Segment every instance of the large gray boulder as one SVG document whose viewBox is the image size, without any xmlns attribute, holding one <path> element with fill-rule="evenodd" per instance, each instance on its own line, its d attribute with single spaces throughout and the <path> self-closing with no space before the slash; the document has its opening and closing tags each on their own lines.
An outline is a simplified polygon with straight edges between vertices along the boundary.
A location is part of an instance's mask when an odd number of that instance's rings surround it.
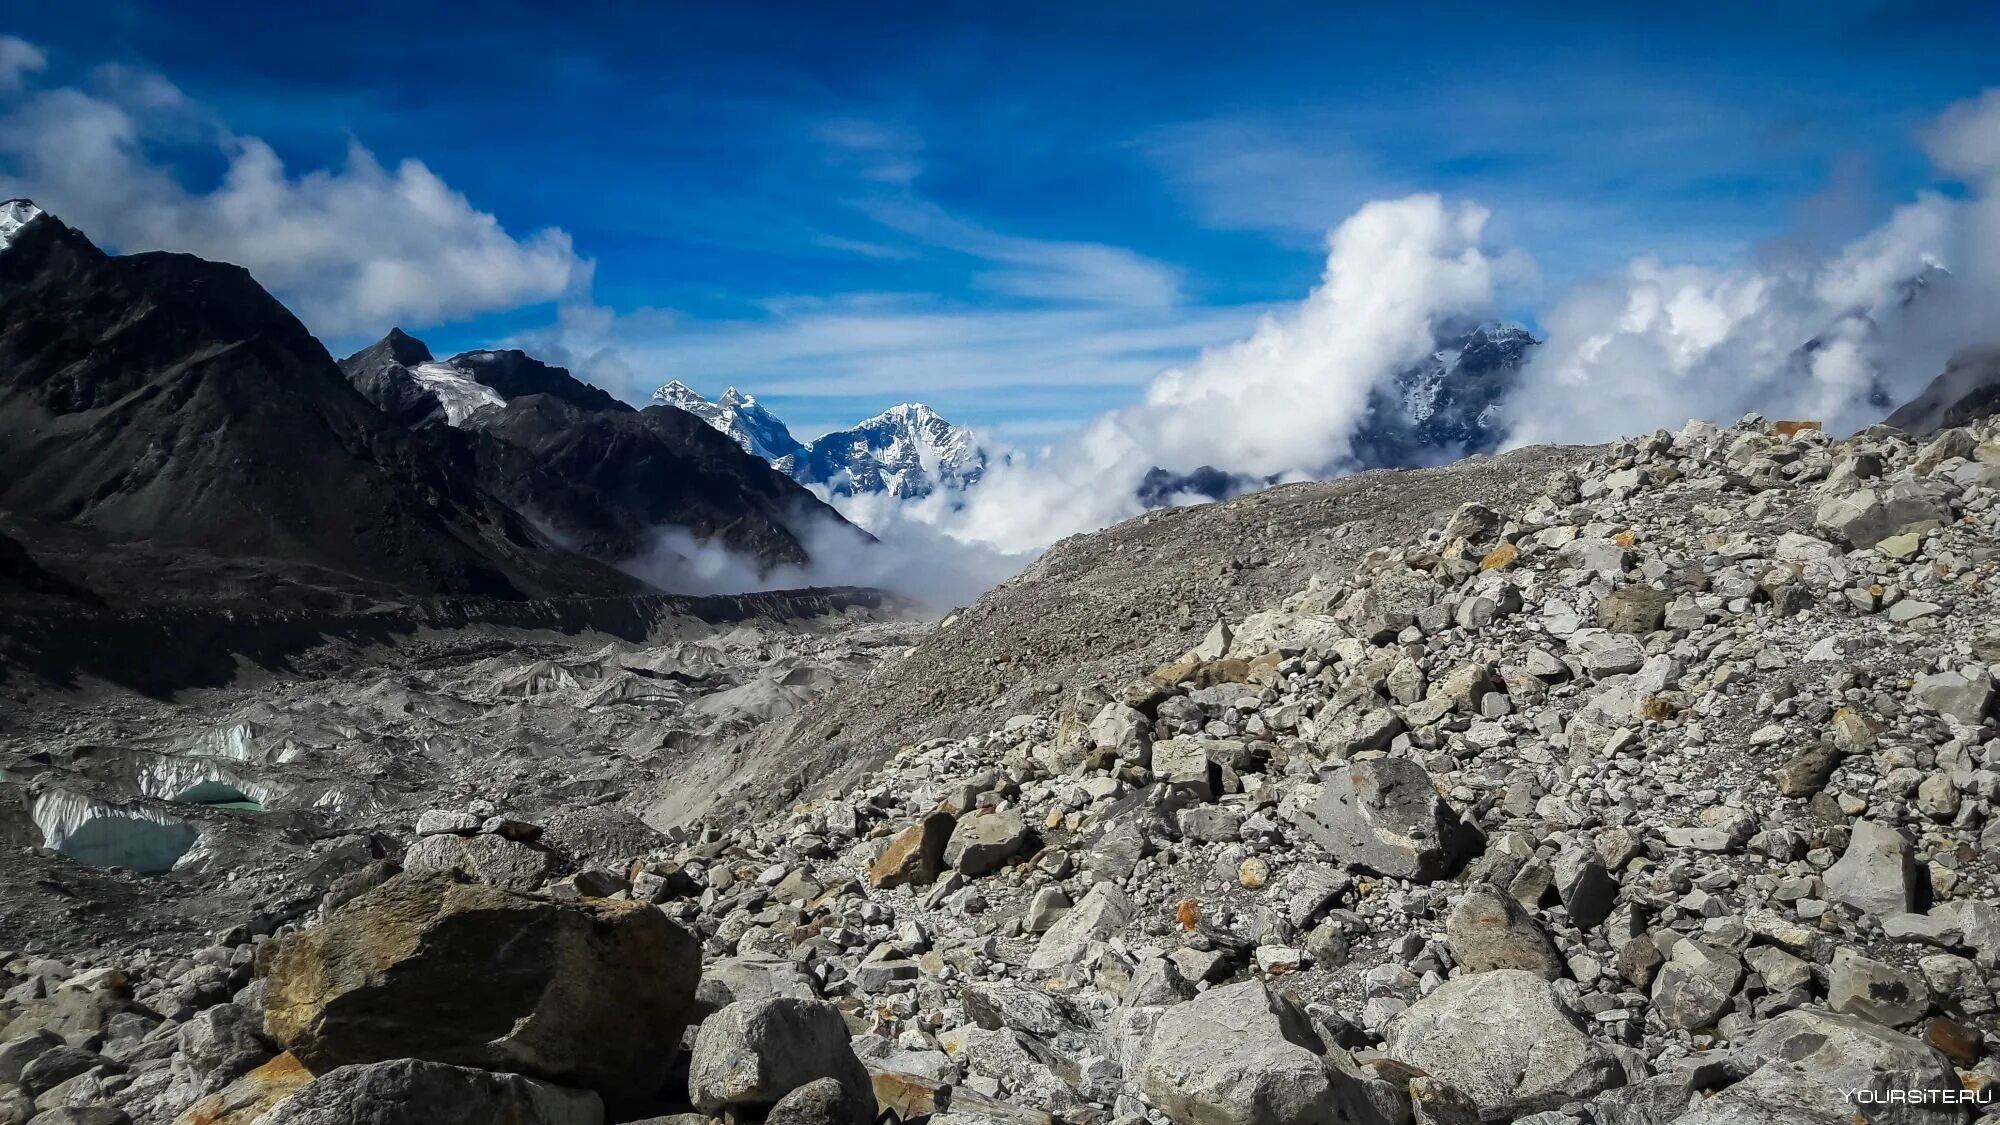
<svg viewBox="0 0 2000 1125">
<path fill-rule="evenodd" d="M 564 1085 L 593 1089 L 612 1103 L 642 1102 L 657 1093 L 694 1006 L 700 954 L 695 940 L 651 905 L 597 898 L 566 904 L 473 882 L 451 872 L 400 875 L 341 907 L 320 923 L 272 944 L 260 958 L 265 987 L 265 1032 L 315 1073 L 350 1064 L 415 1058 L 522 1073 Z"/>
<path fill-rule="evenodd" d="M 1896 828 L 1871 821 L 1859 821 L 1853 825 L 1849 843 L 1839 860 L 1828 869 L 1823 878 L 1826 897 L 1878 916 L 1908 912 L 1914 907 L 1916 892 L 1915 856 L 1909 842 Z"/>
<path fill-rule="evenodd" d="M 402 867 L 409 872 L 459 870 L 482 882 L 517 891 L 532 891 L 541 886 L 552 870 L 554 857 L 544 848 L 495 834 L 471 835 L 440 834 L 422 836 L 407 850 Z"/>
<path fill-rule="evenodd" d="M 1874 547 L 1885 539 L 1904 532 L 1925 530 L 1942 525 L 1951 519 L 1951 511 L 1923 486 L 1905 480 L 1881 489 L 1868 488 L 1829 498 L 1819 505 L 1815 514 L 1815 523 L 1833 538 L 1855 548 Z"/>
<path fill-rule="evenodd" d="M 1536 919 L 1529 915 L 1511 896 L 1482 881 L 1469 887 L 1447 919 L 1446 939 L 1454 961 L 1472 973 L 1502 969 L 1516 969 L 1530 972 L 1550 981 L 1562 976 L 1562 961 L 1554 943 Z"/>
<path fill-rule="evenodd" d="M 1159 1016 L 1135 1078 L 1147 1097 L 1177 1125 L 1357 1125 L 1382 1122 L 1356 1064 L 1339 1047 L 1328 1048 L 1312 1030 L 1311 1021 L 1282 997 L 1268 991 L 1263 982 L 1251 981 L 1210 990 L 1194 1000 L 1165 1009 Z"/>
<path fill-rule="evenodd" d="M 986 875 L 998 870 L 1021 850 L 1028 840 L 1028 831 L 1019 814 L 1011 811 L 973 813 L 959 818 L 943 852 L 944 862 L 968 878 Z"/>
<path fill-rule="evenodd" d="M 1593 628 L 1580 630 L 1571 636 L 1567 642 L 1570 650 L 1578 656 L 1588 674 L 1596 679 L 1640 671 L 1644 664 L 1645 652 L 1639 640 L 1629 633 L 1613 632 L 1607 629 Z"/>
<path fill-rule="evenodd" d="M 560 1087 L 518 1075 L 412 1059 L 399 1059 L 376 1063 L 341 1066 L 320 1075 L 257 1120 L 259 1125 L 576 1125 L 602 1125 L 605 1118 L 602 1103 L 594 1093 Z"/>
<path fill-rule="evenodd" d="M 1775 1071 L 1767 1078 L 1774 1087 L 1782 1077 L 1787 1087 L 1806 1085 L 1832 1091 L 1865 1090 L 1877 1097 L 1866 1105 L 1848 1103 L 1848 1114 L 1861 1109 L 1870 1125 L 1937 1125 L 1964 1120 L 1961 1108 L 1954 1104 L 1915 1105 L 1889 1102 L 1885 1096 L 1890 1090 L 1958 1092 L 1963 1088 L 1950 1063 L 1938 1052 L 1916 1040 L 1861 1017 L 1800 1008 L 1773 1018 L 1731 1052 L 1730 1062 L 1738 1071 L 1752 1074 L 1771 1064 L 1789 1064 L 1794 1070 Z"/>
<path fill-rule="evenodd" d="M 823 1001 L 782 998 L 729 1004 L 704 1020 L 697 1033 L 689 1067 L 689 1098 L 696 1108 L 707 1114 L 774 1106 L 795 1090 L 821 1079 L 835 1079 L 848 1093 L 847 1123 L 865 1125 L 873 1120 L 875 1103 L 870 1076 L 851 1046 L 847 1026 L 838 1009 Z"/>
<path fill-rule="evenodd" d="M 764 1125 L 843 1125 L 853 1119 L 853 1093 L 837 1079 L 821 1078 L 796 1088 L 779 1100 L 764 1119 Z"/>
<path fill-rule="evenodd" d="M 1029 958 L 1028 968 L 1040 971 L 1057 970 L 1076 963 L 1081 959 L 1091 942 L 1105 940 L 1122 930 L 1136 916 L 1136 907 L 1126 892 L 1109 882 L 1099 882 L 1063 917 L 1050 926 Z"/>
<path fill-rule="evenodd" d="M 1933 711 L 1968 726 L 1978 726 L 1991 710 L 1995 689 L 1991 678 L 1982 668 L 1969 671 L 1952 670 L 1916 677 L 1909 694 L 1921 704 Z"/>
<path fill-rule="evenodd" d="M 1063 1034 L 1077 1030 L 1080 1021 L 1073 1005 L 1044 989 L 1008 982 L 976 982 L 967 985 L 960 991 L 960 1001 L 968 1019 L 978 1027 L 990 1030 L 1011 1028 L 1044 1040 L 1054 1040 Z"/>
<path fill-rule="evenodd" d="M 1502 1120 L 1550 1109 L 1623 1083 L 1625 1073 L 1608 1049 L 1585 1033 L 1548 983 L 1534 973 L 1502 969 L 1451 979 L 1389 1022 L 1384 1052 L 1397 1061 L 1420 1068 L 1475 1099 L 1485 1117 Z"/>
<path fill-rule="evenodd" d="M 1850 948 L 1842 947 L 1835 952 L 1827 983 L 1827 1005 L 1834 1010 L 1860 1016 L 1888 1026 L 1907 1026 L 1924 1016 L 1930 1005 L 1930 991 L 1923 977 L 1888 963 L 1869 958 Z"/>
<path fill-rule="evenodd" d="M 234 1003 L 219 1004 L 197 1013 L 176 1030 L 176 1051 L 172 1064 L 176 1075 L 203 1095 L 218 1090 L 273 1057 L 278 1051 L 263 1033 L 262 1013 L 250 1011 Z"/>
<path fill-rule="evenodd" d="M 1377 758 L 1347 763 L 1324 773 L 1321 795 L 1309 810 L 1300 810 L 1300 827 L 1339 861 L 1392 877 L 1429 881 L 1449 876 L 1477 846 L 1477 834 L 1463 823 L 1459 814 L 1440 796 L 1427 773 L 1419 764 L 1404 758 Z"/>
<path fill-rule="evenodd" d="M 1088 727 L 1087 736 L 1100 751 L 1111 754 L 1124 761 L 1141 765 L 1147 764 L 1151 742 L 1151 725 L 1144 713 L 1123 703 L 1111 702 L 1103 705 Z"/>
<path fill-rule="evenodd" d="M 1748 1076 L 1700 1102 L 1687 1112 L 1671 1119 L 1672 1125 L 1826 1125 L 1830 1123 L 1865 1122 L 1871 1119 L 1856 1115 L 1859 1107 L 1840 1091 L 1805 1068 L 1782 1060 L 1773 1060 Z M 1945 1121 L 1962 1122 L 1962 1117 L 1940 1118 L 1938 1125 Z"/>
<path fill-rule="evenodd" d="M 1733 1008 L 1735 994 L 1745 973 L 1744 963 L 1731 953 L 1691 939 L 1675 942 L 1669 957 L 1653 981 L 1652 1000 L 1654 1009 L 1669 1027 L 1690 1030 L 1710 1027 Z"/>
</svg>

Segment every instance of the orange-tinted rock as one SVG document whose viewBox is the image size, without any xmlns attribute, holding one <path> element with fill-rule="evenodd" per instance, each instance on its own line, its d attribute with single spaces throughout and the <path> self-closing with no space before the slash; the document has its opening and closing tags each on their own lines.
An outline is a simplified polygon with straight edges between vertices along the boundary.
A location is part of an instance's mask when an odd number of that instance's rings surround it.
<svg viewBox="0 0 2000 1125">
<path fill-rule="evenodd" d="M 956 826 L 956 819 L 946 812 L 932 812 L 893 837 L 869 866 L 870 883 L 880 889 L 912 884 L 927 884 L 934 881 L 943 870 L 945 850 Z"/>
<path fill-rule="evenodd" d="M 281 1054 L 238 1078 L 222 1090 L 199 1100 L 175 1119 L 174 1125 L 249 1125 L 277 1104 L 312 1080 L 313 1075 L 288 1051 Z"/>
</svg>

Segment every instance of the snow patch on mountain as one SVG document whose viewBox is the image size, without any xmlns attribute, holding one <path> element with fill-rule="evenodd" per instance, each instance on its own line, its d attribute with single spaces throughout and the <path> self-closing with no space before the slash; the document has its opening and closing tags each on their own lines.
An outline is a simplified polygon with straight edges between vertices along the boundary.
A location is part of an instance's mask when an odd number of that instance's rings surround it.
<svg viewBox="0 0 2000 1125">
<path fill-rule="evenodd" d="M 470 377 L 450 362 L 423 362 L 410 369 L 411 377 L 435 395 L 446 414 L 447 423 L 460 428 L 480 412 L 504 407 L 506 401 L 498 392 Z"/>
<path fill-rule="evenodd" d="M 21 229 L 45 213 L 30 200 L 17 198 L 0 203 L 0 250 L 6 249 Z"/>
<path fill-rule="evenodd" d="M 693 414 L 735 441 L 748 452 L 773 463 L 803 451 L 805 447 L 794 438 L 785 424 L 758 403 L 755 397 L 729 386 L 718 401 L 711 402 L 676 379 L 660 387 L 652 395 L 653 403 L 671 406 Z"/>
</svg>

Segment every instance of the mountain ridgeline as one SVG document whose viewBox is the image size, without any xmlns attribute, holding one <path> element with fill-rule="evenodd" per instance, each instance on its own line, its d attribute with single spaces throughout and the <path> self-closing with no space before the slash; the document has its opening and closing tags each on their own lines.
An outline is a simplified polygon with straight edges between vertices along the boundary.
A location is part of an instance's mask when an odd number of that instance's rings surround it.
<svg viewBox="0 0 2000 1125">
<path fill-rule="evenodd" d="M 751 396 L 732 386 L 712 403 L 679 381 L 672 381 L 655 390 L 652 401 L 691 413 L 801 484 L 818 487 L 835 497 L 882 494 L 901 500 L 920 499 L 940 490 L 958 493 L 978 482 L 993 457 L 970 429 L 951 423 L 922 403 L 902 403 L 846 429 L 830 432 L 809 443 L 800 443 L 781 420 Z"/>
<path fill-rule="evenodd" d="M 464 450 L 481 484 L 583 554 L 615 562 L 648 552 L 660 527 L 677 527 L 769 565 L 803 565 L 809 556 L 792 528 L 810 520 L 842 521 L 836 512 L 767 463 L 683 410 L 660 406 L 637 410 L 565 371 L 516 350 L 474 350 L 438 362 L 421 342 L 399 330 L 339 363 L 349 382 L 387 416 Z"/>
<path fill-rule="evenodd" d="M 300 584 L 414 595 L 513 599 L 621 595 L 649 589 L 616 565 L 653 547 L 659 528 L 679 527 L 769 565 L 805 563 L 806 551 L 791 529 L 801 520 L 841 518 L 793 481 L 680 410 L 638 409 L 520 352 L 474 352 L 437 363 L 422 343 L 399 331 L 339 365 L 305 327 L 242 268 L 178 253 L 104 254 L 84 235 L 24 200 L 0 213 L 0 520 L 34 567 L 61 553 L 66 571 L 38 580 L 33 589 L 145 588 L 159 557 L 214 559 L 213 572 L 263 574 L 247 586 Z"/>
</svg>

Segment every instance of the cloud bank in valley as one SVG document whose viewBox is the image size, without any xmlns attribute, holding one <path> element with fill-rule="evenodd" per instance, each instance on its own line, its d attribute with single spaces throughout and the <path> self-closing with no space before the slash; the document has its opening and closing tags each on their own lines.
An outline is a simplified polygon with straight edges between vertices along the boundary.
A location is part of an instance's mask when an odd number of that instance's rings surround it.
<svg viewBox="0 0 2000 1125">
<path fill-rule="evenodd" d="M 1034 552 L 1009 552 L 955 538 L 920 520 L 880 519 L 881 536 L 872 539 L 854 526 L 815 516 L 797 520 L 793 527 L 811 559 L 805 566 L 767 567 L 716 542 L 697 539 L 682 528 L 662 528 L 649 552 L 624 564 L 624 570 L 662 589 L 691 594 L 727 593 L 823 586 L 867 586 L 890 590 L 930 612 L 940 613 L 964 604 L 1016 574 L 1033 560 Z"/>
<path fill-rule="evenodd" d="M 0 196 L 34 197 L 69 223 L 122 252 L 167 248 L 240 264 L 281 296 L 315 332 L 377 336 L 391 323 L 417 324 L 557 299 L 587 286 L 592 270 L 562 230 L 551 228 L 517 239 L 416 159 L 386 167 L 358 141 L 350 144 L 342 167 L 296 173 L 287 169 L 271 146 L 256 137 L 238 135 L 156 73 L 119 66 L 99 66 L 82 85 L 37 86 L 32 78 L 47 67 L 42 51 L 18 38 L 0 37 L 0 157 L 10 171 L 0 175 Z M 192 187 L 154 153 L 155 146 L 190 146 L 213 151 L 225 165 L 218 182 L 207 188 Z"/>
</svg>

